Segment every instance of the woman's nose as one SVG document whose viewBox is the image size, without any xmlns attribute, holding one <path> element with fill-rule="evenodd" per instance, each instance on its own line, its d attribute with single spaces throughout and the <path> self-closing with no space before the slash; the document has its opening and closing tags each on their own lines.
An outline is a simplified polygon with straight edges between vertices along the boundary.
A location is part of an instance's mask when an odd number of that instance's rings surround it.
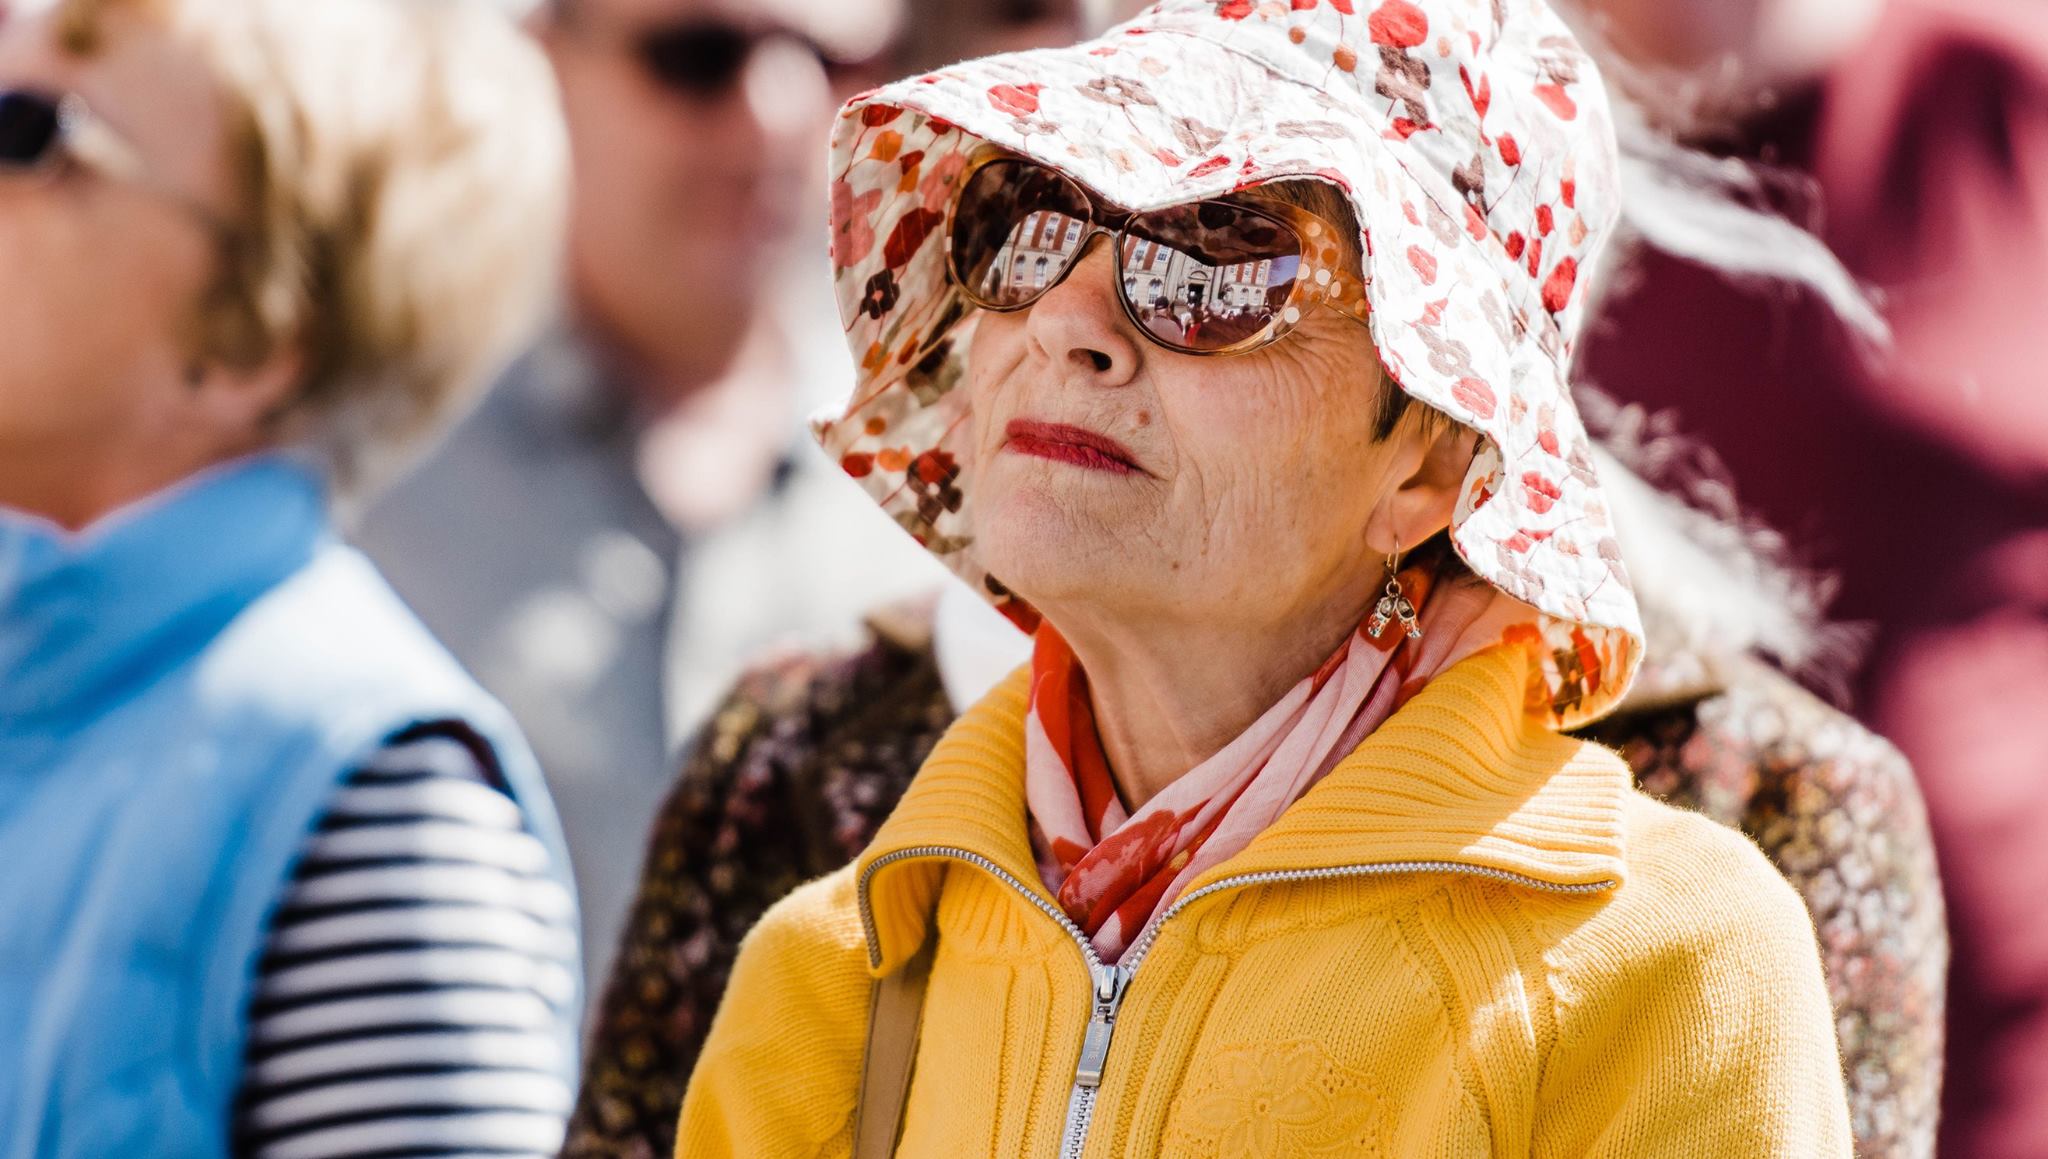
<svg viewBox="0 0 2048 1159">
<path fill-rule="evenodd" d="M 1135 377 L 1140 359 L 1140 338 L 1133 332 L 1117 298 L 1114 282 L 1117 275 L 1113 241 L 1099 234 L 1085 243 L 1084 253 L 1066 277 L 1029 307 L 1026 325 L 1027 338 L 1055 365 L 1081 383 L 1107 387 L 1121 386 Z"/>
</svg>

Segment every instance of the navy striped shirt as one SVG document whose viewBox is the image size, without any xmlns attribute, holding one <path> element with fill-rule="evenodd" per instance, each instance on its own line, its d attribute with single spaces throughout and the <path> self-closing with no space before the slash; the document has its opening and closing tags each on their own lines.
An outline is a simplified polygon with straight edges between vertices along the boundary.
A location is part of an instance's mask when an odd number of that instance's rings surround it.
<svg viewBox="0 0 2048 1159">
<path fill-rule="evenodd" d="M 253 998 L 237 1127 L 238 1154 L 256 1159 L 440 1156 L 552 1156 L 559 1147 L 574 1093 L 564 1081 L 561 1028 L 575 1019 L 573 966 L 577 953 L 573 899 L 548 873 L 549 852 L 524 826 L 518 806 L 496 786 L 486 748 L 458 725 L 409 730 L 348 777 L 310 840 L 273 919 Z"/>
</svg>

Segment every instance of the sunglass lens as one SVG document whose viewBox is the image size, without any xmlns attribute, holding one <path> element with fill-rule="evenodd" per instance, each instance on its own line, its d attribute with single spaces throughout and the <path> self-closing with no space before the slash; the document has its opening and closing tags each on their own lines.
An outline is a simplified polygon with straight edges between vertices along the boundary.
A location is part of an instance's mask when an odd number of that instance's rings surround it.
<svg viewBox="0 0 2048 1159">
<path fill-rule="evenodd" d="M 1059 279 L 1087 236 L 1091 214 L 1086 196 L 1071 181 L 1044 167 L 1027 162 L 999 161 L 975 170 L 957 198 L 953 225 L 951 258 L 955 278 L 970 300 L 986 308 L 1013 309 L 1029 304 Z"/>
<path fill-rule="evenodd" d="M 1302 256 L 1301 241 L 1290 227 L 1249 209 L 1223 202 L 1208 201 L 1140 214 L 1127 226 L 1122 257 L 1124 293 L 1139 324 L 1160 343 L 1185 351 L 1214 352 L 1255 337 L 1272 324 L 1292 298 Z"/>
<path fill-rule="evenodd" d="M 743 70 L 753 46 L 752 38 L 740 28 L 719 24 L 682 25 L 650 33 L 642 39 L 639 51 L 650 74 L 667 88 L 684 95 L 701 98 L 715 97 L 731 90 Z"/>
<path fill-rule="evenodd" d="M 20 92 L 0 92 L 0 167 L 27 169 L 46 161 L 57 141 L 61 130 L 61 119 L 56 101 L 40 94 Z"/>
</svg>

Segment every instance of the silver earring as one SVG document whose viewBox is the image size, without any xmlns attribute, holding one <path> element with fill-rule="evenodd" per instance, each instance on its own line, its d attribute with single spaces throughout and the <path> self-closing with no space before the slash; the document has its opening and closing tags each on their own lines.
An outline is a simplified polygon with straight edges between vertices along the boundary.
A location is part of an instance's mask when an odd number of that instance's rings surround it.
<svg viewBox="0 0 2048 1159">
<path fill-rule="evenodd" d="M 1420 639 L 1423 635 L 1416 610 L 1405 594 L 1398 578 L 1400 552 L 1398 548 L 1387 559 L 1387 579 L 1383 594 L 1365 625 L 1369 637 L 1376 640 L 1381 638 L 1386 628 L 1398 619 L 1409 640 Z"/>
</svg>

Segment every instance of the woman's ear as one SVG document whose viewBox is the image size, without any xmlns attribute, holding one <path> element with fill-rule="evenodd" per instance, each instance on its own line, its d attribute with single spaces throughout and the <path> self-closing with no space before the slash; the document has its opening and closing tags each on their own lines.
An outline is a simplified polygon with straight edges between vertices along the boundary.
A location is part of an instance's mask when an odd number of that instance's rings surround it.
<svg viewBox="0 0 2048 1159">
<path fill-rule="evenodd" d="M 270 442 L 279 434 L 279 425 L 298 402 L 304 361 L 295 347 L 278 350 L 256 365 L 241 369 L 218 361 L 196 361 L 187 368 L 190 418 L 212 442 L 229 449 Z"/>
<path fill-rule="evenodd" d="M 1389 439 L 1399 447 L 1394 459 L 1402 473 L 1367 527 L 1367 546 L 1383 555 L 1409 550 L 1449 526 L 1477 447 L 1479 433 L 1417 404 L 1408 408 Z"/>
</svg>

